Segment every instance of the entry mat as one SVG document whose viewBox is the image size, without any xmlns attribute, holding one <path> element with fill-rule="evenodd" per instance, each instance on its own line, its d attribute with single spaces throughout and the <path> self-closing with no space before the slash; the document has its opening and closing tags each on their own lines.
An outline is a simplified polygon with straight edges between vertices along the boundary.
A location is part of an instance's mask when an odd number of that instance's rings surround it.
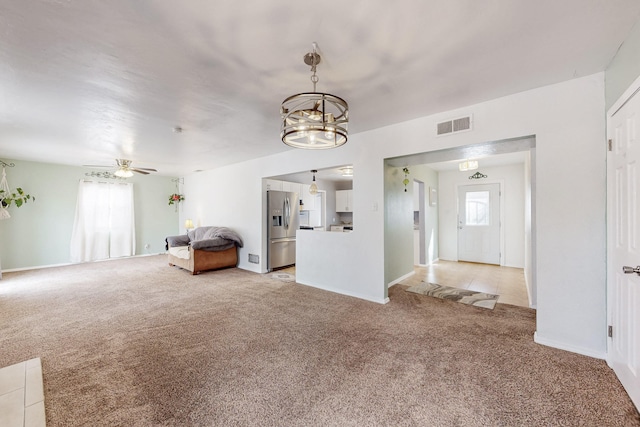
<svg viewBox="0 0 640 427">
<path fill-rule="evenodd" d="M 469 290 L 451 287 L 425 282 L 424 282 L 406 289 L 406 291 L 434 297 L 442 299 L 450 300 L 487 309 L 494 309 L 498 299 L 499 295 L 490 294 Z"/>
</svg>

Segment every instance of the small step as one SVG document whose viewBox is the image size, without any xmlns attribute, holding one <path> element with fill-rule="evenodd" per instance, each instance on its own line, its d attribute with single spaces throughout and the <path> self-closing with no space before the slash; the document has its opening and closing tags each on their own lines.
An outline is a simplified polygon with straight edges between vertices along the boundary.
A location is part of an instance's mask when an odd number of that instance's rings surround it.
<svg viewBox="0 0 640 427">
<path fill-rule="evenodd" d="M 0 426 L 7 427 L 46 427 L 46 420 L 44 402 L 44 392 L 42 374 L 42 367 L 40 358 L 35 358 L 6 367 L 0 369 Z"/>
</svg>

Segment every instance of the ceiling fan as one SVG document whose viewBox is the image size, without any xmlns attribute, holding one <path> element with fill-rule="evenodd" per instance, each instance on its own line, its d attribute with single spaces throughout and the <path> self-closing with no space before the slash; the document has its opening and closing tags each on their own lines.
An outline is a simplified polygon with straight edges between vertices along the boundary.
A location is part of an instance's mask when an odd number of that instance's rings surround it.
<svg viewBox="0 0 640 427">
<path fill-rule="evenodd" d="M 115 176 L 122 178 L 127 178 L 133 176 L 133 172 L 147 175 L 151 172 L 157 172 L 157 169 L 147 168 L 135 168 L 131 166 L 132 161 L 124 159 L 116 159 L 117 170 L 114 173 Z M 98 168 L 112 168 L 115 166 L 93 165 L 84 165 L 85 167 Z"/>
</svg>

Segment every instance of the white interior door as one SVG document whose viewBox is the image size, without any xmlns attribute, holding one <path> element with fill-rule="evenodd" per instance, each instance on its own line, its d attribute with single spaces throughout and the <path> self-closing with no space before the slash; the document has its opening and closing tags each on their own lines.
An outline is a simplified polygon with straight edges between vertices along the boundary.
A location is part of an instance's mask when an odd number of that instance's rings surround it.
<svg viewBox="0 0 640 427">
<path fill-rule="evenodd" d="M 611 150 L 608 157 L 607 179 L 608 183 L 607 199 L 608 211 L 608 267 L 607 280 L 609 332 L 608 349 L 608 363 L 614 370 L 636 406 L 640 408 L 640 310 L 640 274 L 625 267 L 635 267 L 640 265 L 640 196 L 639 192 L 640 168 L 640 139 L 637 134 L 640 124 L 640 93 L 632 98 L 608 119 L 608 136 L 611 143 Z"/>
<path fill-rule="evenodd" d="M 458 261 L 465 261 L 500 265 L 500 184 L 484 184 L 460 186 L 458 192 Z"/>
</svg>

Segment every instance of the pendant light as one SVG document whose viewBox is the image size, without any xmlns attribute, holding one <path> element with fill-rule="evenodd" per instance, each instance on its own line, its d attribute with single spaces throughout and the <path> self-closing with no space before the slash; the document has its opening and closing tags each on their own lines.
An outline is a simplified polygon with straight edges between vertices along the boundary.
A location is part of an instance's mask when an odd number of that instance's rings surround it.
<svg viewBox="0 0 640 427">
<path fill-rule="evenodd" d="M 312 182 L 309 189 L 309 193 L 312 195 L 316 195 L 318 192 L 318 188 L 316 182 L 315 175 L 317 172 L 317 170 L 312 170 L 310 171 L 313 175 Z"/>
<path fill-rule="evenodd" d="M 313 50 L 304 56 L 305 64 L 310 65 L 312 73 L 311 80 L 313 84 L 313 92 L 298 93 L 287 98 L 282 102 L 280 113 L 282 118 L 281 131 L 281 139 L 285 144 L 295 148 L 310 149 L 327 149 L 341 146 L 347 142 L 348 109 L 348 102 L 337 96 L 316 91 L 316 85 L 319 79 L 316 73 L 316 67 L 321 62 L 321 58 L 317 51 L 317 43 L 312 43 Z"/>
</svg>

